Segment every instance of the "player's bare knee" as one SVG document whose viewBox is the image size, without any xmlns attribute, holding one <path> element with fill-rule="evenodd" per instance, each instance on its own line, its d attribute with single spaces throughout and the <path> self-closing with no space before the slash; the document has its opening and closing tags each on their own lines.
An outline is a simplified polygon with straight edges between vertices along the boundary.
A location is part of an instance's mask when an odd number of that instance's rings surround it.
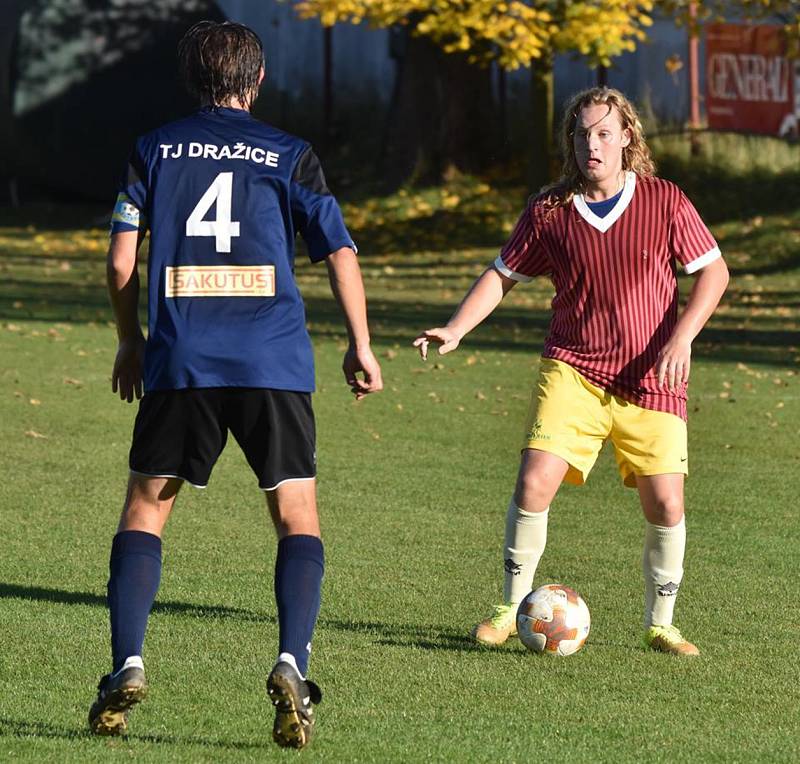
<svg viewBox="0 0 800 764">
<path fill-rule="evenodd" d="M 138 530 L 160 535 L 170 513 L 178 492 L 182 484 L 182 480 L 175 478 L 160 478 L 131 474 L 126 498 L 117 531 Z"/>
<path fill-rule="evenodd" d="M 134 474 L 130 476 L 126 506 L 139 505 L 156 507 L 171 506 L 183 482 L 180 478 L 154 477 Z"/>
<path fill-rule="evenodd" d="M 312 480 L 280 485 L 277 489 L 266 492 L 267 502 L 274 525 L 279 538 L 291 535 L 307 535 L 320 536 L 320 532 L 316 501 L 315 482 Z"/>
<path fill-rule="evenodd" d="M 681 520 L 684 514 L 684 503 L 682 497 L 675 495 L 657 496 L 646 510 L 645 514 L 649 522 L 653 524 L 665 527 L 671 527 L 677 525 Z"/>
<path fill-rule="evenodd" d="M 555 483 L 549 476 L 538 471 L 529 469 L 520 471 L 514 496 L 515 504 L 526 512 L 540 512 L 545 510 L 550 504 L 557 490 L 560 481 Z"/>
</svg>

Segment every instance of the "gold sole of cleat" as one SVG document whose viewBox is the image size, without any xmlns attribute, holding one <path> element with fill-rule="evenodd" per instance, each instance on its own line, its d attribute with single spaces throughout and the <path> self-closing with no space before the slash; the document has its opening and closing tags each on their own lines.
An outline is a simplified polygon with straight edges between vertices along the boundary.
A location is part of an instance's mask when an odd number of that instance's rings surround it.
<svg viewBox="0 0 800 764">
<path fill-rule="evenodd" d="M 276 716 L 273 731 L 273 739 L 279 746 L 299 749 L 307 745 L 310 739 L 313 723 L 303 718 L 295 704 L 292 692 L 284 683 L 281 677 L 275 677 L 267 689 L 271 701 L 276 710 Z"/>
<path fill-rule="evenodd" d="M 117 736 L 123 734 L 127 731 L 127 719 L 129 711 L 137 704 L 147 697 L 147 686 L 142 687 L 124 688 L 112 692 L 104 702 L 105 708 L 92 719 L 90 719 L 90 729 L 93 734 L 103 736 Z"/>
</svg>

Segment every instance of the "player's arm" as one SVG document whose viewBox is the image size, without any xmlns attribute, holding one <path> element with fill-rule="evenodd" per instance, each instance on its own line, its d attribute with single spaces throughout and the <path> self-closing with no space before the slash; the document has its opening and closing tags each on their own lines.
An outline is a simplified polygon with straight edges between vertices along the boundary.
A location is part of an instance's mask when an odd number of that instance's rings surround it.
<svg viewBox="0 0 800 764">
<path fill-rule="evenodd" d="M 118 347 L 112 374 L 112 392 L 119 392 L 120 398 L 129 402 L 141 397 L 145 340 L 139 320 L 138 309 L 139 301 L 138 250 L 144 234 L 144 230 L 134 231 L 124 231 L 112 234 L 107 259 L 107 286 L 115 318 L 118 337 Z"/>
<path fill-rule="evenodd" d="M 500 273 L 495 267 L 491 266 L 477 279 L 445 326 L 429 329 L 423 332 L 414 340 L 413 345 L 418 348 L 423 359 L 427 358 L 428 345 L 431 341 L 439 344 L 438 353 L 444 354 L 456 349 L 464 336 L 489 316 L 510 290 L 516 285 L 517 281 Z"/>
<path fill-rule="evenodd" d="M 719 257 L 698 271 L 686 306 L 680 316 L 670 338 L 661 350 L 656 363 L 659 387 L 666 387 L 670 390 L 675 390 L 678 385 L 688 381 L 690 368 L 691 344 L 716 308 L 727 286 L 729 278 L 728 270 L 723 258 Z"/>
<path fill-rule="evenodd" d="M 343 313 L 349 339 L 349 345 L 344 357 L 342 368 L 347 382 L 358 400 L 370 393 L 380 391 L 383 387 L 381 368 L 371 349 L 367 317 L 366 300 L 362 277 L 356 254 L 350 247 L 342 247 L 328 256 L 325 261 L 328 271 L 331 289 Z"/>
</svg>

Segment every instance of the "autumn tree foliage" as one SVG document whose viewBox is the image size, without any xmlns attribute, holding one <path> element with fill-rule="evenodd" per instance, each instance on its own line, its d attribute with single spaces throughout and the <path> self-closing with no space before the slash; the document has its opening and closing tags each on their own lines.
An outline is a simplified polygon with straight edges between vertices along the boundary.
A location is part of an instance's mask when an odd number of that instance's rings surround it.
<svg viewBox="0 0 800 764">
<path fill-rule="evenodd" d="M 534 71 L 534 94 L 540 94 L 534 105 L 540 129 L 533 132 L 544 144 L 533 152 L 546 155 L 552 119 L 552 58 L 555 52 L 572 51 L 586 56 L 591 64 L 609 65 L 614 57 L 634 48 L 645 36 L 645 29 L 650 23 L 651 0 L 594 0 L 590 2 L 570 2 L 563 0 L 372 0 L 302 0 L 294 5 L 301 18 L 317 18 L 328 27 L 340 22 L 366 22 L 375 27 L 399 30 L 405 50 L 399 61 L 398 77 L 386 133 L 385 168 L 395 181 L 409 179 L 425 180 L 438 178 L 451 166 L 471 171 L 496 158 L 497 144 L 488 63 L 493 62 L 507 70 L 530 66 Z"/>
<path fill-rule="evenodd" d="M 482 159 L 493 159 L 493 110 L 488 63 L 495 62 L 507 71 L 526 66 L 531 68 L 534 121 L 530 134 L 532 156 L 546 158 L 534 183 L 546 181 L 548 156 L 552 156 L 553 98 L 552 63 L 554 54 L 568 52 L 583 55 L 590 66 L 610 66 L 614 58 L 634 49 L 646 36 L 656 10 L 693 27 L 712 17 L 737 15 L 748 20 L 775 13 L 785 15 L 787 30 L 798 28 L 797 0 L 711 0 L 702 3 L 683 0 L 469 0 L 301 0 L 294 5 L 301 18 L 318 18 L 326 27 L 341 22 L 366 22 L 375 27 L 401 30 L 406 50 L 399 60 L 400 67 L 387 130 L 386 169 L 400 179 L 434 179 L 450 166 L 472 170 Z"/>
<path fill-rule="evenodd" d="M 465 53 L 471 63 L 485 63 L 494 59 L 507 70 L 525 66 L 553 51 L 576 51 L 587 56 L 595 63 L 610 64 L 612 58 L 635 48 L 636 42 L 645 39 L 643 28 L 651 24 L 652 0 L 595 0 L 591 2 L 571 2 L 564 0 L 536 0 L 532 2 L 484 0 L 301 0 L 295 7 L 303 18 L 317 17 L 326 27 L 341 22 L 359 23 L 365 21 L 376 27 L 404 26 L 415 34 L 429 38 L 448 53 Z"/>
</svg>

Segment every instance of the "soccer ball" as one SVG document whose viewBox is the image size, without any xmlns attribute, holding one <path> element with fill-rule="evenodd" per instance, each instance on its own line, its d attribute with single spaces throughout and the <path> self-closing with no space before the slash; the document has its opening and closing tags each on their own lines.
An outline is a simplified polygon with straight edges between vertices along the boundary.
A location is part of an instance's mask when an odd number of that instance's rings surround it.
<svg viewBox="0 0 800 764">
<path fill-rule="evenodd" d="M 528 595 L 519 605 L 516 619 L 518 634 L 521 641 L 531 652 L 565 656 L 576 653 L 583 645 L 587 638 L 590 628 L 590 613 L 584 600 L 571 588 L 557 584 L 548 584 L 540 587 Z"/>
</svg>

